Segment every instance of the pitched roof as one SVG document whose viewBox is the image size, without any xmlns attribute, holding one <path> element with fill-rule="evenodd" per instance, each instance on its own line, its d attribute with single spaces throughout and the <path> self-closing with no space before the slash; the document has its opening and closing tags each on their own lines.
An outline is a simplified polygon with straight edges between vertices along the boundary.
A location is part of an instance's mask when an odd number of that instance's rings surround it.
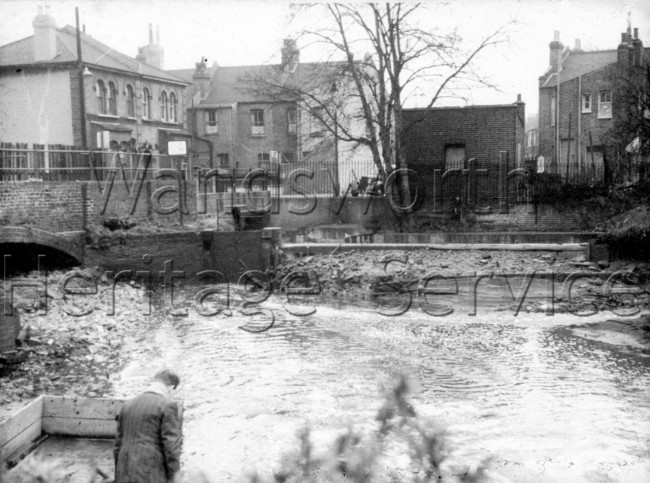
<svg viewBox="0 0 650 483">
<path fill-rule="evenodd" d="M 267 65 L 239 66 L 218 66 L 214 69 L 210 82 L 210 89 L 208 94 L 201 102 L 201 106 L 211 106 L 247 102 L 269 102 L 269 95 L 257 91 L 254 87 L 255 81 L 261 79 L 270 81 L 275 80 L 279 83 L 286 85 L 299 85 L 301 89 L 307 89 L 311 83 L 326 81 L 328 75 L 332 75 L 336 71 L 347 66 L 347 62 L 330 62 L 326 63 L 299 63 L 293 72 L 283 72 L 281 64 Z"/>
<path fill-rule="evenodd" d="M 563 61 L 560 73 L 560 82 L 565 82 L 586 74 L 600 69 L 617 62 L 617 50 L 601 50 L 603 51 L 581 52 L 571 51 L 567 58 Z M 557 85 L 557 75 L 550 74 L 544 87 L 551 87 Z"/>
<path fill-rule="evenodd" d="M 186 83 L 183 79 L 144 63 L 139 62 L 132 58 L 115 50 L 86 34 L 81 32 L 82 57 L 85 64 L 128 72 L 155 78 L 175 83 Z M 33 36 L 28 37 L 0 47 L 0 66 L 37 65 L 41 63 L 33 61 Z M 57 48 L 57 55 L 47 63 L 77 62 L 76 29 L 70 25 L 56 30 Z"/>
</svg>

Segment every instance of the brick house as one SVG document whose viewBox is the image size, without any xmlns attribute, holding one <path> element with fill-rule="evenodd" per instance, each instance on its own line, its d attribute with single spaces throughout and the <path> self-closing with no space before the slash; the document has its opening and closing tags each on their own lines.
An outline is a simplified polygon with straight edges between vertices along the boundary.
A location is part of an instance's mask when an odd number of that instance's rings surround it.
<svg viewBox="0 0 650 483">
<path fill-rule="evenodd" d="M 578 39 L 573 50 L 564 47 L 560 41 L 559 32 L 555 32 L 554 40 L 550 44 L 550 64 L 546 73 L 539 78 L 539 153 L 546 172 L 556 173 L 576 181 L 607 182 L 631 168 L 629 156 L 624 151 L 635 136 L 635 132 L 626 132 L 625 126 L 629 119 L 631 107 L 636 108 L 637 102 L 628 100 L 631 89 L 647 96 L 647 83 L 648 51 L 638 37 L 638 29 L 634 29 L 634 37 L 629 26 L 627 31 L 622 33 L 621 42 L 615 50 L 583 51 Z"/>
<path fill-rule="evenodd" d="M 295 41 L 285 40 L 282 50 L 282 63 L 274 65 L 232 66 L 220 66 L 216 63 L 209 67 L 202 61 L 195 65 L 195 69 L 173 70 L 168 72 L 193 84 L 188 89 L 188 127 L 194 136 L 194 145 L 200 159 L 208 160 L 213 167 L 247 170 L 258 168 L 271 168 L 277 164 L 311 162 L 338 167 L 336 176 L 343 188 L 350 182 L 351 165 L 374 171 L 370 149 L 355 149 L 348 143 L 335 139 L 334 134 L 326 130 L 299 99 L 287 100 L 261 89 L 252 88 L 255 79 L 281 79 L 304 86 L 315 79 L 331 88 L 323 79 L 334 75 L 332 70 L 346 63 L 301 63 Z M 344 107 L 348 112 L 355 109 L 350 100 Z M 356 121 L 359 125 L 351 129 L 365 129 L 363 123 Z"/>
<path fill-rule="evenodd" d="M 116 51 L 85 33 L 80 33 L 81 63 L 78 57 L 77 30 L 69 25 L 58 29 L 55 19 L 46 11 L 41 9 L 33 21 L 34 35 L 0 47 L 0 87 L 2 94 L 2 108 L 0 112 L 0 140 L 8 143 L 55 144 L 85 146 L 90 149 L 105 148 L 134 139 L 137 144 L 146 142 L 158 146 L 164 154 L 167 140 L 190 140 L 189 134 L 184 130 L 185 98 L 186 82 L 163 70 L 163 48 L 153 40 L 152 30 L 149 24 L 149 45 L 141 48 L 135 59 Z"/>
<path fill-rule="evenodd" d="M 525 126 L 525 104 L 519 95 L 514 104 L 455 107 L 443 107 L 428 109 L 404 109 L 404 118 L 407 129 L 404 141 L 408 167 L 416 172 L 427 193 L 427 203 L 446 209 L 458 197 L 464 197 L 469 204 L 479 196 L 491 198 L 498 202 L 499 191 L 505 191 L 506 174 L 517 168 L 524 168 Z M 466 177 L 471 171 L 478 175 Z M 475 168 L 486 170 L 476 172 Z M 466 183 L 471 177 L 470 186 Z"/>
</svg>

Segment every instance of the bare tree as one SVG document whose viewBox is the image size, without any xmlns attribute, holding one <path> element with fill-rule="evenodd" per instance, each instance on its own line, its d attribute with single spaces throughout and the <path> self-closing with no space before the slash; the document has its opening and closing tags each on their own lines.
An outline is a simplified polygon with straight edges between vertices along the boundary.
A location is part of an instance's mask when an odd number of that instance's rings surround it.
<svg viewBox="0 0 650 483">
<path fill-rule="evenodd" d="M 627 167 L 631 169 L 633 164 L 638 165 L 641 179 L 647 179 L 649 174 L 647 165 L 650 161 L 650 64 L 643 66 L 635 66 L 623 74 L 616 75 L 614 79 L 615 104 L 617 108 L 614 125 L 608 133 L 608 137 L 615 142 L 615 146 L 619 152 L 619 158 L 624 159 L 632 163 Z M 615 176 L 614 181 L 623 181 L 620 176 Z M 619 164 L 616 171 L 623 169 Z"/>
<path fill-rule="evenodd" d="M 326 25 L 302 30 L 299 39 L 326 47 L 330 61 L 309 65 L 294 76 L 281 66 L 275 76 L 252 74 L 247 80 L 250 87 L 267 98 L 296 103 L 299 107 L 318 119 L 324 129 L 338 138 L 370 149 L 375 166 L 383 177 L 400 172 L 404 174 L 408 166 L 404 146 L 404 137 L 410 127 L 404 122 L 403 107 L 408 96 L 417 94 L 424 95 L 426 108 L 423 115 L 443 97 L 462 97 L 460 93 L 470 85 L 489 84 L 473 72 L 472 64 L 482 50 L 506 40 L 505 25 L 481 39 L 469 51 L 461 48 L 462 40 L 456 32 L 440 33 L 418 25 L 418 21 L 432 14 L 426 5 L 416 3 L 346 4 L 329 3 L 296 7 L 295 18 L 305 19 L 305 14 L 326 21 Z M 411 206 L 408 175 L 400 175 L 397 184 L 401 207 Z M 357 106 L 350 112 L 349 105 Z M 331 61 L 343 57 L 342 61 Z"/>
</svg>

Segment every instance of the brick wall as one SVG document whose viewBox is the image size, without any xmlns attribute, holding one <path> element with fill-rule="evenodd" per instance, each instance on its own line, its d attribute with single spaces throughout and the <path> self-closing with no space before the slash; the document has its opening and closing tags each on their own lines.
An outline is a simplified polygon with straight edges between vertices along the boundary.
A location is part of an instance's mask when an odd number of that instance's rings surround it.
<svg viewBox="0 0 650 483">
<path fill-rule="evenodd" d="M 598 94 L 600 90 L 612 90 L 617 71 L 615 64 L 605 68 L 588 73 L 579 78 L 575 78 L 561 83 L 560 87 L 558 128 L 562 147 L 561 157 L 562 162 L 566 162 L 567 150 L 567 141 L 571 142 L 570 156 L 574 161 L 578 161 L 578 152 L 584 158 L 586 149 L 590 146 L 592 140 L 594 147 L 610 143 L 606 136 L 613 126 L 613 119 L 598 118 Z M 539 120 L 540 124 L 539 152 L 548 160 L 555 159 L 556 131 L 556 126 L 551 126 L 551 100 L 556 97 L 556 87 L 540 89 L 540 116 Z M 582 113 L 582 103 L 581 99 L 583 94 L 591 94 L 592 107 L 590 112 Z"/>
<path fill-rule="evenodd" d="M 432 205 L 434 201 L 441 208 L 463 194 L 463 181 L 460 176 L 448 177 L 443 184 L 442 176 L 449 166 L 445 166 L 446 148 L 452 146 L 463 146 L 465 150 L 465 163 L 464 168 L 468 168 L 467 160 L 476 158 L 476 168 L 489 170 L 487 175 L 479 178 L 475 186 L 471 187 L 473 199 L 492 200 L 490 204 L 499 204 L 504 201 L 498 197 L 506 196 L 506 173 L 517 167 L 517 154 L 519 149 L 522 155 L 525 139 L 525 105 L 522 101 L 509 105 L 477 106 L 447 108 L 436 108 L 428 111 L 417 109 L 405 110 L 405 123 L 409 127 L 404 142 L 409 168 L 416 171 L 427 192 L 427 202 Z"/>
<path fill-rule="evenodd" d="M 172 206 L 178 202 L 178 185 L 176 180 L 168 178 L 156 180 L 145 180 L 141 186 L 139 196 L 134 196 L 138 189 L 138 185 L 126 187 L 122 179 L 116 178 L 106 204 L 102 200 L 102 193 L 97 182 L 87 183 L 88 206 L 89 221 L 94 221 L 100 223 L 107 218 L 129 218 L 137 220 L 148 219 L 163 223 L 176 224 L 181 220 L 178 211 L 174 213 L 163 213 L 164 209 Z M 183 188 L 185 192 L 185 203 L 189 214 L 183 214 L 185 218 L 191 217 L 195 218 L 197 212 L 196 201 L 196 185 L 191 182 L 183 182 Z M 162 188 L 168 188 L 172 190 L 159 196 L 155 194 Z M 129 199 L 129 189 L 133 190 L 133 199 Z M 156 208 L 152 196 L 157 200 L 160 206 Z M 107 189 L 103 181 L 102 188 Z"/>
<path fill-rule="evenodd" d="M 84 229 L 84 210 L 82 192 L 82 183 L 70 182 L 6 182 L 0 184 L 0 225 L 30 225 L 52 232 L 75 231 Z"/>
<path fill-rule="evenodd" d="M 164 270 L 164 263 L 168 260 L 173 260 L 173 271 L 182 271 L 186 277 L 179 280 L 190 280 L 195 279 L 197 273 L 203 270 L 202 243 L 200 235 L 193 233 L 166 233 L 146 235 L 135 235 L 127 233 L 126 237 L 112 244 L 108 249 L 87 249 L 85 255 L 84 266 L 98 266 L 105 270 L 109 270 L 116 273 L 123 270 L 133 270 L 133 276 L 135 280 L 135 271 L 149 271 L 155 284 L 159 279 L 159 272 Z"/>
<path fill-rule="evenodd" d="M 155 220 L 162 223 L 177 224 L 180 220 L 179 213 L 161 213 L 164 209 L 172 206 L 178 202 L 177 184 L 175 179 L 145 180 L 132 213 L 133 201 L 129 199 L 128 190 L 123 181 L 117 177 L 105 206 L 102 200 L 100 187 L 97 182 L 0 182 L 0 225 L 12 225 L 17 226 L 28 225 L 52 232 L 76 231 L 85 229 L 85 223 L 100 223 L 107 218 L 129 218 L 139 220 L 146 219 Z M 185 219 L 195 218 L 197 213 L 195 184 L 191 182 L 184 182 L 185 197 L 188 214 L 184 214 Z M 155 206 L 151 196 L 164 187 L 172 190 L 154 198 L 159 201 L 160 208 Z M 101 187 L 105 189 L 105 181 Z"/>
<path fill-rule="evenodd" d="M 234 139 L 231 158 L 231 165 L 238 161 L 240 168 L 258 168 L 258 153 L 268 153 L 272 150 L 282 152 L 297 152 L 297 136 L 288 134 L 287 115 L 287 104 L 261 104 L 248 104 L 240 105 L 235 114 Z M 264 109 L 265 131 L 264 136 L 251 136 L 251 109 Z"/>
</svg>

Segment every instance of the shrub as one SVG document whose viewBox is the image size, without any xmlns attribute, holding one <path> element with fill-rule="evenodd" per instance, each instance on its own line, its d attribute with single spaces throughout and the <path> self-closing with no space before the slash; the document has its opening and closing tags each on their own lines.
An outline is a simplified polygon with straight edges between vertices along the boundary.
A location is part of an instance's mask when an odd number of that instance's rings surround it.
<svg viewBox="0 0 650 483">
<path fill-rule="evenodd" d="M 453 475 L 442 467 L 452 452 L 446 431 L 432 422 L 420 419 L 407 398 L 410 384 L 405 376 L 401 375 L 394 380 L 376 417 L 377 429 L 366 434 L 351 428 L 337 438 L 325 454 L 317 455 L 310 437 L 310 430 L 307 426 L 299 432 L 299 449 L 284 456 L 279 470 L 275 472 L 272 481 L 280 483 L 307 483 L 330 482 L 360 483 L 401 482 L 420 483 L 436 481 L 473 482 L 485 477 L 487 460 L 457 470 Z M 264 479 L 255 474 L 250 477 L 250 483 L 263 483 Z M 396 454 L 397 450 L 406 454 Z M 397 464 L 390 463 L 398 460 Z"/>
</svg>

